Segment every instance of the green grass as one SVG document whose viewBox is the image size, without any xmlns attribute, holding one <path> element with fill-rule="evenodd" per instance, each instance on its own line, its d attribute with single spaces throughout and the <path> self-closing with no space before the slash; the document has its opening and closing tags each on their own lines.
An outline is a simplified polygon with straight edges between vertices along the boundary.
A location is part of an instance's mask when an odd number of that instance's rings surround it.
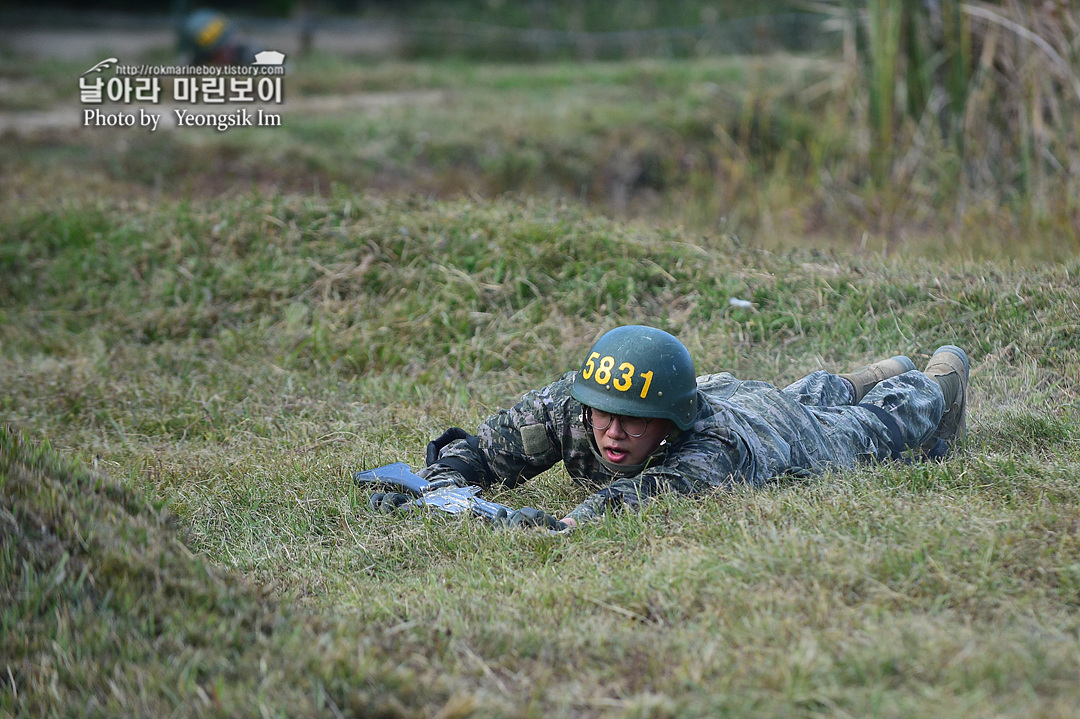
<svg viewBox="0 0 1080 719">
<path fill-rule="evenodd" d="M 0 717 L 83 716 L 684 717 L 688 716 L 1071 717 L 1080 711 L 1080 472 L 1080 270 L 1071 179 L 1046 175 L 1047 203 L 996 186 L 958 192 L 948 148 L 927 147 L 909 183 L 890 195 L 873 186 L 851 90 L 830 58 L 710 58 L 578 64 L 362 63 L 315 56 L 289 72 L 290 99 L 373 92 L 387 103 L 337 111 L 294 111 L 279 130 L 260 132 L 75 132 L 0 139 L 0 598 Z M 882 466 L 694 498 L 669 497 L 565 535 L 495 531 L 475 519 L 374 514 L 349 480 L 354 471 L 400 460 L 420 466 L 426 442 L 450 425 L 468 427 L 574 366 L 602 330 L 632 321 L 658 325 L 685 340 L 701 369 L 784 384 L 820 367 L 836 371 L 902 352 L 921 365 L 940 343 L 961 344 L 973 359 L 967 455 L 943 464 Z M 494 500 L 565 513 L 587 494 L 557 468 L 516 489 L 490 491 Z M 79 71 L 14 59 L 0 74 L 34 78 L 59 98 Z"/>
<path fill-rule="evenodd" d="M 6 686 L 0 705 L 11 716 L 214 714 L 445 716 L 813 716 L 1069 716 L 1077 707 L 1080 507 L 1076 258 L 1053 265 L 768 251 L 737 240 L 607 221 L 569 205 L 516 201 L 381 200 L 340 191 L 330 198 L 250 195 L 215 201 L 70 200 L 61 206 L 7 203 L 0 243 L 4 273 L 0 420 L 12 428 L 3 445 L 4 608 Z M 946 340 L 969 348 L 973 363 L 969 455 L 942 465 L 884 466 L 694 499 L 671 497 L 564 537 L 492 530 L 477 520 L 372 514 L 349 480 L 352 471 L 398 460 L 420 465 L 426 441 L 451 423 L 467 426 L 570 367 L 602 327 L 636 321 L 655 323 L 686 339 L 702 371 L 723 369 L 784 383 L 818 367 L 837 369 L 902 351 L 919 361 Z M 586 494 L 557 469 L 518 489 L 493 492 L 498 501 L 567 512 Z M 754 301 L 754 311 L 730 309 L 732 296 Z"/>
<path fill-rule="evenodd" d="M 284 609 L 268 590 L 194 555 L 182 541 L 183 531 L 171 514 L 102 474 L 60 458 L 48 444 L 30 445 L 6 428 L 0 434 L 0 495 L 3 499 L 0 625 L 4 635 L 5 688 L 0 703 L 4 716 L 165 716 L 318 715 L 332 706 L 371 716 L 395 716 L 417 700 L 414 675 L 378 650 L 358 648 L 339 621 Z M 438 701 L 438 688 L 421 701 Z"/>
</svg>

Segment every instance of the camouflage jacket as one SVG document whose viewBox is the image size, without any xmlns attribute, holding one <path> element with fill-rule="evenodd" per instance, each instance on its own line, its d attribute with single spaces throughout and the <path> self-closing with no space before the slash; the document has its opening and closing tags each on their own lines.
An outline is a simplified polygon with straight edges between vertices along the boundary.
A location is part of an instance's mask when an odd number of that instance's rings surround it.
<svg viewBox="0 0 1080 719">
<path fill-rule="evenodd" d="M 481 424 L 474 439 L 454 441 L 442 448 L 434 465 L 425 473 L 432 479 L 443 470 L 443 460 L 464 470 L 468 480 L 487 486 L 499 482 L 512 487 L 562 462 L 571 478 L 596 491 L 568 515 L 580 523 L 595 518 L 615 504 L 637 505 L 650 496 L 666 491 L 693 494 L 739 482 L 757 486 L 770 478 L 786 474 L 806 475 L 839 466 L 850 466 L 862 455 L 882 455 L 872 439 L 851 443 L 849 431 L 844 442 L 833 437 L 829 427 L 841 418 L 834 408 L 807 407 L 796 397 L 763 382 L 741 381 L 726 372 L 698 377 L 699 412 L 692 428 L 669 437 L 637 475 L 621 475 L 604 466 L 594 452 L 582 416 L 582 406 L 569 394 L 575 372 L 571 372 L 544 388 L 526 393 L 514 407 L 500 411 Z"/>
</svg>

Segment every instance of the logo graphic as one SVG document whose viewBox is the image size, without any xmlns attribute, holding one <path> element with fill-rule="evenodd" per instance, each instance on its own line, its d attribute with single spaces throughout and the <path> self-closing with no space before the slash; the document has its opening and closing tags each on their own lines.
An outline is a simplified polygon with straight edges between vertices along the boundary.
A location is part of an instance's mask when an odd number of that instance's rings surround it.
<svg viewBox="0 0 1080 719">
<path fill-rule="evenodd" d="M 273 65 L 278 66 L 284 64 L 285 55 L 278 51 L 267 50 L 255 53 L 255 65 Z"/>
<path fill-rule="evenodd" d="M 83 73 L 82 76 L 86 75 L 93 72 L 97 72 L 99 73 L 107 69 L 118 62 L 117 58 L 107 58 Z"/>
</svg>

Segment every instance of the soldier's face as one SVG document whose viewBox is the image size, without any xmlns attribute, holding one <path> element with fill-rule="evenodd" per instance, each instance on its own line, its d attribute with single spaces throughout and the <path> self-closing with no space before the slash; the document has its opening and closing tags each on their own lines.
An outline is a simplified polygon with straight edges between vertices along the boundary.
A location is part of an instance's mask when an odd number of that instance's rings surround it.
<svg viewBox="0 0 1080 719">
<path fill-rule="evenodd" d="M 672 430 L 673 425 L 670 420 L 655 418 L 649 420 L 643 434 L 637 437 L 629 436 L 622 425 L 621 417 L 616 414 L 606 428 L 600 429 L 594 425 L 592 429 L 596 443 L 604 459 L 616 465 L 632 466 L 643 463 L 659 446 Z"/>
</svg>

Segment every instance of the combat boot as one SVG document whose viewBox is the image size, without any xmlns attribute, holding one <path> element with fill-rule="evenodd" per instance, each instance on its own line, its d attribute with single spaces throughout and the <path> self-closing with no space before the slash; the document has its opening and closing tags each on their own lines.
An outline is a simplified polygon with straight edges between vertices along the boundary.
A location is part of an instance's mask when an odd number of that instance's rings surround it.
<svg viewBox="0 0 1080 719">
<path fill-rule="evenodd" d="M 941 387 L 945 402 L 945 410 L 933 435 L 923 446 L 924 451 L 933 452 L 933 448 L 940 443 L 946 445 L 949 455 L 959 448 L 966 432 L 966 400 L 968 389 L 970 366 L 968 358 L 964 350 L 953 345 L 944 345 L 937 349 L 923 372 Z"/>
<path fill-rule="evenodd" d="M 858 404 L 862 399 L 875 385 L 884 380 L 916 369 L 914 362 L 905 356 L 895 356 L 888 359 L 879 361 L 849 373 L 838 375 L 850 383 L 854 390 L 855 396 L 852 404 Z"/>
</svg>

